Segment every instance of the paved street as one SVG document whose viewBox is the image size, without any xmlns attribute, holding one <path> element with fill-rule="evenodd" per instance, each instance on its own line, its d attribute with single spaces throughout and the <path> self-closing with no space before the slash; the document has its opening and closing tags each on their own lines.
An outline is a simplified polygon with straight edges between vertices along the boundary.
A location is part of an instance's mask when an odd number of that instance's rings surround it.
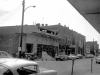
<svg viewBox="0 0 100 75">
<path fill-rule="evenodd" d="M 44 61 L 38 62 L 39 64 L 39 66 L 49 69 L 53 69 L 58 71 L 58 75 L 71 75 L 72 64 L 72 60 L 67 60 L 69 61 Z M 91 75 L 91 59 L 77 59 L 76 61 L 75 59 L 74 68 L 74 74 L 72 75 L 87 75 L 87 73 L 90 73 Z M 100 64 L 96 64 L 95 61 L 95 59 L 93 59 L 93 75 L 94 73 L 99 74 L 100 72 Z"/>
</svg>

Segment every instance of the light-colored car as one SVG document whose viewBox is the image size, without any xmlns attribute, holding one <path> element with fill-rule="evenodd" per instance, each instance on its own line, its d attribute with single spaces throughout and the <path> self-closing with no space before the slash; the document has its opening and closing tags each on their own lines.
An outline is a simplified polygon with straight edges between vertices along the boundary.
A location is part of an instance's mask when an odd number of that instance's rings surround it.
<svg viewBox="0 0 100 75">
<path fill-rule="evenodd" d="M 96 63 L 100 63 L 100 55 L 95 58 L 96 62 Z"/>
<path fill-rule="evenodd" d="M 79 54 L 75 55 L 77 56 L 77 59 L 82 59 L 83 57 L 83 55 Z"/>
<path fill-rule="evenodd" d="M 5 51 L 0 51 L 0 58 L 14 58 L 12 56 Z"/>
<path fill-rule="evenodd" d="M 78 57 L 76 55 L 72 54 L 71 53 L 68 57 L 69 60 L 76 59 Z"/>
<path fill-rule="evenodd" d="M 11 58 L 1 58 L 0 61 L 0 75 L 57 75 L 57 71 L 55 70 L 50 70 L 40 67 L 39 67 L 38 63 L 31 61 L 23 59 Z"/>
<path fill-rule="evenodd" d="M 84 57 L 89 58 L 94 58 L 94 55 L 92 54 L 86 54 L 86 56 Z"/>
<path fill-rule="evenodd" d="M 63 60 L 68 60 L 68 55 L 59 55 L 55 56 L 55 59 L 58 60 L 65 61 Z"/>
</svg>

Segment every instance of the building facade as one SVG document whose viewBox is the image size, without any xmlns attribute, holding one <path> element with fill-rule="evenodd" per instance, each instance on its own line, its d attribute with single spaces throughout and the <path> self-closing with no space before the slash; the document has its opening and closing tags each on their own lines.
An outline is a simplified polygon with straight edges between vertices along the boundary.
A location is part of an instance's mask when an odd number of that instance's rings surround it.
<svg viewBox="0 0 100 75">
<path fill-rule="evenodd" d="M 44 26 L 44 27 L 50 30 L 57 31 L 58 33 L 59 38 L 60 36 L 59 47 L 59 51 L 62 51 L 66 53 L 64 54 L 72 54 L 70 53 L 75 54 L 79 54 L 79 53 L 83 55 L 85 54 L 85 48 L 86 50 L 85 45 L 86 39 L 84 35 L 77 33 L 77 32 L 70 29 L 69 28 L 69 27 L 64 26 L 66 25 L 62 26 L 59 22 L 59 24 L 50 26 L 46 26 L 48 25 Z"/>
<path fill-rule="evenodd" d="M 87 41 L 86 44 L 86 53 L 88 54 L 89 53 L 94 55 L 98 55 L 99 49 L 99 43 L 98 45 L 97 41 Z"/>
<path fill-rule="evenodd" d="M 58 53 L 59 39 L 59 37 L 58 37 L 56 32 L 49 30 L 46 29 L 41 27 L 40 24 L 35 24 L 37 25 L 24 25 L 23 30 L 23 36 L 22 47 L 22 51 L 28 53 L 36 53 L 38 56 L 39 57 L 41 58 L 42 56 L 42 51 L 46 51 L 50 56 L 54 57 L 56 53 L 57 54 Z M 0 31 L 0 49 L 8 52 L 11 54 L 18 53 L 18 48 L 20 45 L 20 36 L 21 38 L 20 33 L 20 31 L 21 27 L 19 26 L 10 26 L 8 27 L 4 27 L 2 28 L 1 26 Z"/>
<path fill-rule="evenodd" d="M 35 25 L 24 25 L 23 30 L 23 38 L 22 47 L 22 51 L 28 53 L 36 53 L 40 58 L 42 57 L 42 53 L 43 51 L 48 52 L 46 53 L 53 57 L 54 57 L 56 53 L 57 55 L 61 54 L 68 54 L 66 55 L 73 54 L 80 54 L 84 55 L 86 52 L 86 40 L 85 36 L 73 30 L 69 29 L 69 27 L 63 26 L 59 23 L 60 24 L 48 26 L 47 23 L 45 26 L 44 24 L 40 25 L 39 23 Z M 4 50 L 12 54 L 17 53 L 18 53 L 18 49 L 20 45 L 20 38 L 21 26 L 11 26 L 7 27 L 0 27 L 0 49 L 3 50 Z M 96 46 L 98 45 L 94 46 L 97 48 Z"/>
</svg>

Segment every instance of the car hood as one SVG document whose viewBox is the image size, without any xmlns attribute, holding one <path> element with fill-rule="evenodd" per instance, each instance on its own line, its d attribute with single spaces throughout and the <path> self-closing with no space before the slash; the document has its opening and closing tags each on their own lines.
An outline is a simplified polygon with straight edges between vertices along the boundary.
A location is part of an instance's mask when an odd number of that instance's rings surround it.
<svg viewBox="0 0 100 75">
<path fill-rule="evenodd" d="M 7 62 L 5 61 L 10 61 L 14 59 L 17 60 L 19 58 L 0 58 L 0 63 Z"/>
</svg>

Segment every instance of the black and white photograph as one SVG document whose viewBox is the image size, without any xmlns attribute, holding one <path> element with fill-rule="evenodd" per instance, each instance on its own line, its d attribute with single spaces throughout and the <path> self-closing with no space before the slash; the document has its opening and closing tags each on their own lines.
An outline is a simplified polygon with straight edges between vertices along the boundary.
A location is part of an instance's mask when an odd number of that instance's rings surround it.
<svg viewBox="0 0 100 75">
<path fill-rule="evenodd" d="M 100 75 L 100 0 L 0 0 L 0 75 Z"/>
</svg>

